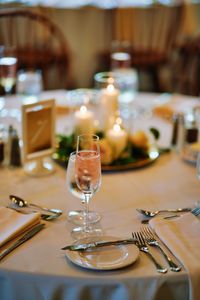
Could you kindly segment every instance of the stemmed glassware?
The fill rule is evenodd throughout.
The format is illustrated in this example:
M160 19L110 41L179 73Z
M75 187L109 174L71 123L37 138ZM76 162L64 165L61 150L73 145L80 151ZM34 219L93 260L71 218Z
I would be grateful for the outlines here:
M199 150L197 154L196 165L196 175L198 180L200 180L200 152ZM199 207L200 205L200 201L196 201L195 206L195 207Z
M0 46L0 84L3 88L4 89L5 95L9 95L11 93L12 89L15 84L16 80L17 68L17 59L14 54L14 49L13 47L5 46ZM0 101L1 113L1 117L5 117L10 114L12 115L13 114L13 110L6 109L4 108L5 104L5 98L1 97Z
M84 194L77 186L75 176L75 167L76 157L76 153L75 151L70 154L70 155L67 168L66 178L66 182L68 189L73 196L80 199L83 204L85 204L85 198ZM86 209L82 209L84 210L75 210L69 211L68 216L68 221L76 225L83 226L85 221L86 215ZM99 221L101 217L97 212L89 211L88 218L88 222L91 223L95 223Z
M17 58L13 55L12 50L13 52L13 48L8 47L4 46L0 46L0 83L1 85L4 89L6 94L8 94L11 92L14 85L16 81L17 63Z
M89 204L90 200L99 189L101 184L101 165L100 156L99 137L95 135L91 134L84 134L77 137L77 146L75 168L75 177L77 185L80 190L84 195L85 199L86 209L84 223L82 227L76 229L77 234L79 234L79 238L82 237L87 237L97 235L100 233L99 229L92 227L89 221Z
M200 181L200 152L198 152L197 157L196 165L196 169L197 173L196 172L197 176L197 177Z

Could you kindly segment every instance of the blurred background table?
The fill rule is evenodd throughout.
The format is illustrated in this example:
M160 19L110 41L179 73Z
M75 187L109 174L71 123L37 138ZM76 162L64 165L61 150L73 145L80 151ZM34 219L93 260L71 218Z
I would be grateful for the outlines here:
M54 74L55 60L53 67L47 66L51 71L50 84L46 85L46 89L52 89L78 87L89 87L93 86L93 75L98 71L106 71L110 64L110 59L109 55L112 50L113 40L122 44L127 45L132 54L133 66L140 70L140 91L162 91L188 93L186 94L198 95L200 91L189 87L184 90L178 84L178 79L182 80L182 64L187 66L188 71L184 74L190 85L200 77L197 73L193 75L193 68L195 73L198 72L197 64L186 64L186 56L182 57L182 53L181 49L186 45L190 46L191 42L198 36L199 25L200 5L195 1L181 4L182 12L176 16L176 7L169 5L163 6L159 4L142 6L145 2L139 5L131 1L124 1L125 7L116 5L115 1L112 1L111 6L106 6L106 1L102 1L99 7L97 2L92 2L93 6L88 6L89 1L77 2L73 1L73 6L68 2L63 4L63 0L49 3L46 0L43 6L41 1L35 1L32 6L22 3L15 4L10 1L1 4L0 21L0 44L8 43L12 44L16 42L17 32L20 32L18 43L22 40L22 31L24 36L23 20L21 25L13 19L5 22L3 17L4 13L4 8L10 8L16 10L26 9L30 12L39 13L43 15L57 26L65 39L67 51L67 58L63 58L64 53L58 57L58 63L67 61L66 72L62 72L64 65L59 65L63 78L55 81L55 76L52 77L52 69ZM47 50L44 41L48 39L48 35L44 36L39 28L39 33L40 39L36 41L36 36L31 25L24 27L30 29L25 33L29 34L29 43L26 45L30 46L32 38L39 47ZM151 57L151 61L147 61L148 56L145 54L145 63L141 57L138 61L136 54L142 53L142 47L150 51L153 45L148 43L149 39L153 43L156 56L155 61L155 55ZM187 55L187 61L194 57L198 62L198 55L199 51L197 46L195 54ZM158 79L155 70L159 68L159 77ZM41 67L41 62L36 65L37 69ZM155 87L155 80L160 85ZM53 33L56 36L57 29ZM51 46L47 51L51 52ZM67 66L70 64L70 72ZM161 54L158 50L164 51ZM158 14L154 11L158 9ZM160 26L156 26L159 22ZM152 83L152 75L154 79ZM154 37L152 40L152 33Z

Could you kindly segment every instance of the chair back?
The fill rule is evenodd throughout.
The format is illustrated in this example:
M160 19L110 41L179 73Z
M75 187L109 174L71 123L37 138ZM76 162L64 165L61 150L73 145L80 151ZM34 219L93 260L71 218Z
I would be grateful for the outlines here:
M116 10L115 19L115 39L121 41L127 40L131 43L133 64L143 66L160 63L167 59L175 41L182 21L182 17L183 9L182 5L172 6L159 5L157 4L150 7L122 8Z
M15 54L18 59L18 69L22 69L26 70L33 69L40 69L42 72L44 89L67 88L71 85L71 55L69 46L63 34L57 25L44 15L30 9L10 8L12 9L4 9L0 10L0 45L5 45L14 46L15 50Z
M200 96L200 34L182 43L178 49L175 62L174 63L174 68L176 71L173 75L173 80L172 84L173 88L173 92L176 92L188 95L196 96Z

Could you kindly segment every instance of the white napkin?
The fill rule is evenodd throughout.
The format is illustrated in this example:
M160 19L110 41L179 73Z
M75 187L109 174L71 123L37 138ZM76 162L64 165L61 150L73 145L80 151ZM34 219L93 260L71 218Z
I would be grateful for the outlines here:
M157 217L152 219L149 223L159 237L177 258L181 261L188 273L189 277L190 291L190 300L199 300L200 290L200 223L199 219L190 213L187 213L178 218L169 220Z
M21 233L26 229L35 225L39 223L41 218L39 213L24 214L20 213L8 208L4 207L0 207L0 247L6 243L6 242L15 237Z

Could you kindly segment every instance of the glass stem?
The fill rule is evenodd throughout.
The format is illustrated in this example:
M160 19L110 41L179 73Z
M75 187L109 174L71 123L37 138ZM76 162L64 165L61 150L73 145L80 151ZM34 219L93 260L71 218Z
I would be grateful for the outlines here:
M85 193L85 227L86 231L89 231L89 208L90 194Z

